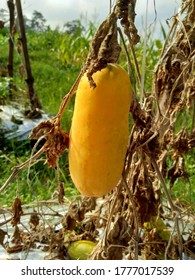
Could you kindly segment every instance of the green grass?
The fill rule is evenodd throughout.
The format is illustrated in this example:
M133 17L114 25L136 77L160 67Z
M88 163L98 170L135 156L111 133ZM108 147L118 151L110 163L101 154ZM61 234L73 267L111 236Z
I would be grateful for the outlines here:
M58 181L58 177L56 169L49 168L44 162L44 158L35 165L31 166L30 171L26 168L22 170L16 178L16 179L12 181L2 194L0 194L0 207L5 206L11 206L15 197L19 196L23 203L26 204L30 202L42 200L46 200L51 198L55 192L59 190ZM15 152L3 153L0 154L0 185L2 186L5 181L11 174L11 170L14 166L19 165L27 160L30 156L30 151L27 149L23 155L16 155ZM60 175L60 181L64 183L65 189L66 197L71 197L74 195L78 194L78 192L74 186L69 175L68 166L67 156L67 152L61 157L59 163L60 167L59 171Z

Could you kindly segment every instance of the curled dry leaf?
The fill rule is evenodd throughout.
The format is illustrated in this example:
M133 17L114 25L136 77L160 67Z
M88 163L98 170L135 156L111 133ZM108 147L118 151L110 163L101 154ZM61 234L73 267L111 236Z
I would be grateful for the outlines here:
M92 74L103 68L105 68L108 63L116 63L118 59L121 49L120 45L118 44L117 37L117 18L114 12L112 12L109 16L100 26L94 36L91 43L88 57L86 63L84 67L84 71L88 70L87 71L87 75L89 79L91 86L95 87L96 86L94 80L93 82Z
M123 258L123 250L128 244L132 235L130 226L126 220L123 216L117 216L112 226L109 230L107 237L106 243L104 247L103 246L101 247L99 242L94 251L92 253L91 259L95 260L98 259L119 260Z
M62 225L65 230L70 230L70 231L74 230L74 229L76 225L76 220L75 218L71 216L72 215L68 213L63 217L62 221Z
M192 148L190 144L190 140L192 140L192 139L188 133L186 129L187 128L183 128L176 134L175 139L173 139L172 147L174 150L173 156L172 157L173 159L178 157L178 155L183 155L189 151Z
M17 226L19 225L16 225L14 231L12 238L12 243L15 244L20 244L23 242L23 238L22 234L23 236L23 231Z
M4 239L7 234L7 232L1 229L0 230L0 246L1 244L4 248Z
M44 149L46 153L46 163L47 163L49 167L56 167L57 161L59 156L63 154L66 148L68 148L69 142L69 137L68 133L64 132L61 127L61 125L59 119L55 118L52 119L47 121L42 122L32 130L30 135L30 139L37 139L44 138L45 140Z
M131 41L133 45L136 45L140 40L140 36L139 36L136 28L134 23L136 14L135 11L135 7L136 1L117 0L116 2L115 9L114 9L118 19L120 19L120 22L124 29L124 31L127 36L131 36Z
M123 216L119 216L114 223L110 231L109 230L107 241L109 242L110 240L111 244L115 244L123 246L127 246L131 236L131 229L128 224L128 223Z
M14 202L11 209L12 214L12 218L11 222L12 226L16 226L19 222L20 224L20 218L23 213L21 201L19 198L15 198Z
M137 163L137 167L135 168L131 178L131 183L137 211L137 216L140 228L141 227L143 227L144 222L149 221L150 221L153 216L156 216L159 210L160 198L160 191L159 189L154 187L155 177L155 173L150 171L148 168L149 161L148 157L143 156L141 160Z
M58 198L59 204L62 204L64 201L65 192L64 187L64 183L62 182L61 181L59 185L59 189Z
M40 219L38 213L32 213L30 216L30 218L29 223L31 228L36 229L39 224Z
M173 187L174 184L176 180L177 179L179 178L188 179L188 175L185 169L185 164L184 159L183 157L178 155L178 156L175 161L173 165L168 171L168 177L170 180L170 188Z

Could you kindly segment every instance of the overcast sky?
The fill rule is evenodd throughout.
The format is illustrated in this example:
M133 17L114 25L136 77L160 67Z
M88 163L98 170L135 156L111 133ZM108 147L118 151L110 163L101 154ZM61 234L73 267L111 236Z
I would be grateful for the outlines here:
M87 17L88 20L92 20L99 24L105 19L109 12L110 0L21 0L22 5L24 13L28 18L31 18L32 12L35 10L41 12L51 27L61 26L62 27L64 23L75 19L79 19L81 15ZM148 25L154 22L155 16L155 8L157 13L157 20L156 24L159 31L159 22L162 22L164 26L166 25L165 21L173 15L175 11L177 11L180 5L181 0L137 0L136 9L136 24L140 32L142 32L143 20L145 16L146 8L146 4L148 1ZM7 9L7 0L0 0L0 9L3 8Z

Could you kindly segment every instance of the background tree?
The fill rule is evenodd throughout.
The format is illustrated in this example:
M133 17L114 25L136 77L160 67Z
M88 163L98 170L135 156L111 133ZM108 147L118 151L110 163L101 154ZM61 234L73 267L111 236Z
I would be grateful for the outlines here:
M33 29L35 31L39 32L43 32L46 28L46 22L47 22L46 20L42 14L42 13L35 10L34 9L32 16L32 18L29 23L31 29Z
M80 36L82 32L86 30L85 29L83 25L82 25L80 20L76 19L78 20L73 20L68 22L64 24L65 33L73 35L73 36L78 34L79 32Z

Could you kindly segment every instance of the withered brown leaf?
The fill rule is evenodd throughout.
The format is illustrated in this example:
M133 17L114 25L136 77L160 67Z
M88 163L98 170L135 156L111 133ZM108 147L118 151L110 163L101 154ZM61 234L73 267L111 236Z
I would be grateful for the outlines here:
M4 242L5 235L7 235L7 232L1 229L0 230L0 245L4 246L3 242Z
M30 216L30 220L29 221L30 227L32 227L36 229L36 228L39 224L40 219L38 213L32 213Z
M18 197L16 197L12 206L11 210L12 214L12 218L11 222L12 226L16 226L19 222L20 224L20 218L23 213L21 201Z
M64 183L62 182L60 182L59 187L58 200L59 204L62 204L64 201L65 192L64 187Z
M118 44L117 37L117 24L116 26L117 19L116 15L113 11L106 20L100 25L91 42L89 53L86 63L84 67L85 72L87 68L87 75L89 79L90 84L94 87L96 86L93 80L92 76L96 71L100 70L105 67L106 67L107 63L116 63L118 59L121 49L120 45Z
M66 148L68 148L69 144L69 134L66 132L62 131L60 120L57 118L53 118L53 119L45 121L42 122L33 129L30 135L30 139L40 139L42 136L45 140L44 147L44 149L46 153L46 163L47 163L49 167L56 167L57 161L59 156L63 154Z

